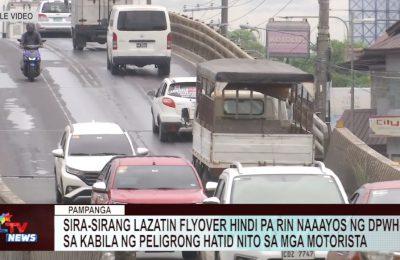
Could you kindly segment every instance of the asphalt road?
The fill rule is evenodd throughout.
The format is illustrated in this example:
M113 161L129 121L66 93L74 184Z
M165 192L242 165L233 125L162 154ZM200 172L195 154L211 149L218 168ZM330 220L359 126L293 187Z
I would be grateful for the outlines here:
M41 76L31 83L24 77L19 69L19 64L22 54L15 41L0 39L0 175L7 186L27 203L55 203L54 168L51 151L55 149L64 128L69 123L89 121L109 121L117 123L127 129L138 147L147 147L154 155L176 155L191 159L191 140L186 137L179 138L169 143L161 143L151 130L150 100L146 93L150 90L158 88L162 80L157 74L157 70L151 66L143 68L132 68L122 75L114 76L106 70L106 51L104 45L91 44L83 51L73 51L70 38L48 38L44 49L41 49L43 71ZM171 76L190 76L195 75L194 65L175 54L172 59ZM178 258L180 254L173 254ZM155 259L162 259L161 255Z

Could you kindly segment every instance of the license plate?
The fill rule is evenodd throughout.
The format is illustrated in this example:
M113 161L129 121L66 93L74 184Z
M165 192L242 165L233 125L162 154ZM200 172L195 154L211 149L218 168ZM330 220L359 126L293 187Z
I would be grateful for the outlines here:
M53 17L53 21L57 22L61 22L63 18L59 17L55 17L54 19Z
M312 251L283 251L282 254L282 258L283 260L288 259L296 259L300 260L307 259L314 259L315 255L316 254Z
M147 48L147 44L148 43L144 42L139 43L141 42L137 43L136 42L136 47L139 48Z

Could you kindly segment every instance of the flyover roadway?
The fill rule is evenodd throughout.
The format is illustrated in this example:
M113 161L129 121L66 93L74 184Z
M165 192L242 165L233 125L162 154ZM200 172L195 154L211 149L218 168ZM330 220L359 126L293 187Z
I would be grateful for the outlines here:
M15 41L0 39L0 174L3 181L14 193L27 203L55 203L54 165L51 152L56 146L66 125L70 123L95 120L115 122L127 129L137 147L147 147L153 155L176 155L191 159L191 140L187 137L179 138L168 143L161 143L151 130L150 100L146 93L150 90L159 88L162 80L154 67L131 69L121 75L114 76L106 70L106 50L104 45L90 44L82 51L73 51L70 38L48 38L45 47L41 50L43 71L41 76L33 82L29 82L22 74L19 68L19 64L22 54ZM176 55L172 56L171 76L195 76L195 65Z

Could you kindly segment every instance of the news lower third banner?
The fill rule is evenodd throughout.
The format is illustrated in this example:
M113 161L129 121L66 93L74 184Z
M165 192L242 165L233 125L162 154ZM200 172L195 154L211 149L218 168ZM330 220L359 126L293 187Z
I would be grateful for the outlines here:
M67 251L218 251L245 250L268 251L398 251L400 247L400 212L393 212L393 205L256 205L83 205L0 205L2 212L0 216L0 250L44 250Z

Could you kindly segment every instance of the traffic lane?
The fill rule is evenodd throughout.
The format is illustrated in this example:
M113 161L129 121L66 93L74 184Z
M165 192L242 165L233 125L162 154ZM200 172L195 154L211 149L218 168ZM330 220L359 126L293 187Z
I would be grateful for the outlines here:
M46 203L54 201L54 195L53 168L51 151L58 140L60 134L68 121L63 112L46 83L45 78L39 77L34 82L30 82L25 78L20 70L20 62L23 52L18 48L16 43L8 40L0 40L0 145L0 174L6 185L25 201L36 203ZM49 55L49 60L42 61L45 66L58 61Z
M107 96L107 102L102 102L104 106L108 105L109 110L115 110L113 114L118 116L110 119L119 124L130 132L138 146L144 146L150 149L151 154L158 155L172 155L184 157L191 160L191 139L186 137L182 138L177 138L168 143L161 143L156 135L153 134L151 128L151 112L150 108L151 100L147 93L149 90L156 89L160 86L163 78L158 76L157 71L153 66L147 66L143 68L130 68L125 72L114 77L106 68L106 52L105 45L101 45L93 43L88 43L88 47L81 51L74 51L72 48L71 39L52 38L47 40L47 45L53 50L63 56L64 60L82 68L86 75L91 75L94 86L101 86L99 91L96 94ZM175 54L172 58L171 76L190 76L195 75L195 67L189 62L177 56ZM86 90L92 88L87 86ZM82 93L82 88L78 90ZM72 112L73 116L77 113ZM100 100L98 98L92 100Z

